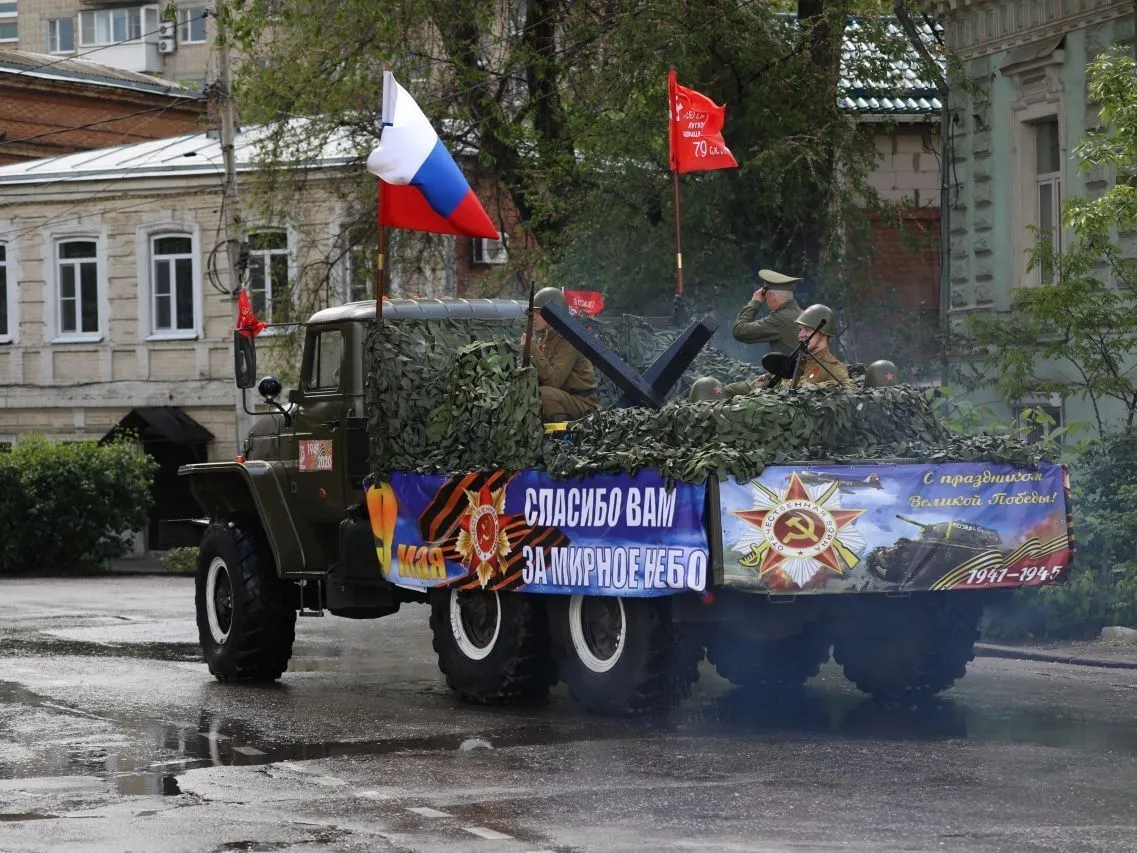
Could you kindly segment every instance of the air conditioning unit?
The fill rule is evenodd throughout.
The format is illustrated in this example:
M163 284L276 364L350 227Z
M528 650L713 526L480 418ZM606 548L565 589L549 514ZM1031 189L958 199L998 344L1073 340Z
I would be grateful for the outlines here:
M504 264L508 262L509 258L504 235L502 240L496 240L488 238L473 238L473 244L472 259L473 263L486 265L497 264Z
M158 52L163 55L176 53L177 48L177 43L175 38L158 38Z
M172 21L162 21L158 27L158 50L160 54L171 54L177 51L176 30L176 22Z

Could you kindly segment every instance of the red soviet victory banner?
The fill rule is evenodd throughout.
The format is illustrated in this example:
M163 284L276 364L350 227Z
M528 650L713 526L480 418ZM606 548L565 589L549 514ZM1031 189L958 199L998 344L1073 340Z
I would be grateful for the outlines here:
M597 291L569 290L563 290L571 314L578 316L582 315L595 316L603 310L605 303L603 294Z
M719 106L702 94L678 84L674 68L668 75L669 103L669 137L670 167L673 172L685 173L738 167L738 163L726 145L721 132L725 121L725 106Z

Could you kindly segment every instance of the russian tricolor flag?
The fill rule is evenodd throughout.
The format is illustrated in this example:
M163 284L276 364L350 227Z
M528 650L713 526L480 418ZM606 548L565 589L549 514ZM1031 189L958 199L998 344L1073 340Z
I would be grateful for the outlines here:
M384 73L382 120L383 126L379 146L368 157L367 170L380 177L379 225L431 232L499 239L499 233L458 167L416 102L395 80L391 71Z

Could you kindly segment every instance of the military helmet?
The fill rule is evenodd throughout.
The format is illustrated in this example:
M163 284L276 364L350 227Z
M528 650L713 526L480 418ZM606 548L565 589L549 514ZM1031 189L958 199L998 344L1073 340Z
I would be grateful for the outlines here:
M824 323L820 333L830 337L836 333L836 316L832 309L822 304L814 304L804 309L794 322L799 325L816 330L823 321Z
M555 287L546 287L537 291L534 296L533 303L534 308L539 309L549 304L556 304L563 308L568 309L567 300L562 290Z
M688 400L693 402L702 401L711 401L723 397L723 390L722 383L717 378L710 376L705 376L696 379L691 388L689 395Z
M865 387L878 387L896 384L900 382L899 374L895 364L891 361L882 359L872 363L867 367L864 383Z

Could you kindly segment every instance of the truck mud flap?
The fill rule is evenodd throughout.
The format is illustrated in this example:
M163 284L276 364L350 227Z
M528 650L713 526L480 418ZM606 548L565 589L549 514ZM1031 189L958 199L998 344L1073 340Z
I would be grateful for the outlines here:
M325 606L333 615L362 619L377 618L397 612L400 604L396 587L382 576L370 523L366 517L358 517L360 513L353 513L340 523L338 534L338 560L328 573L325 584Z

